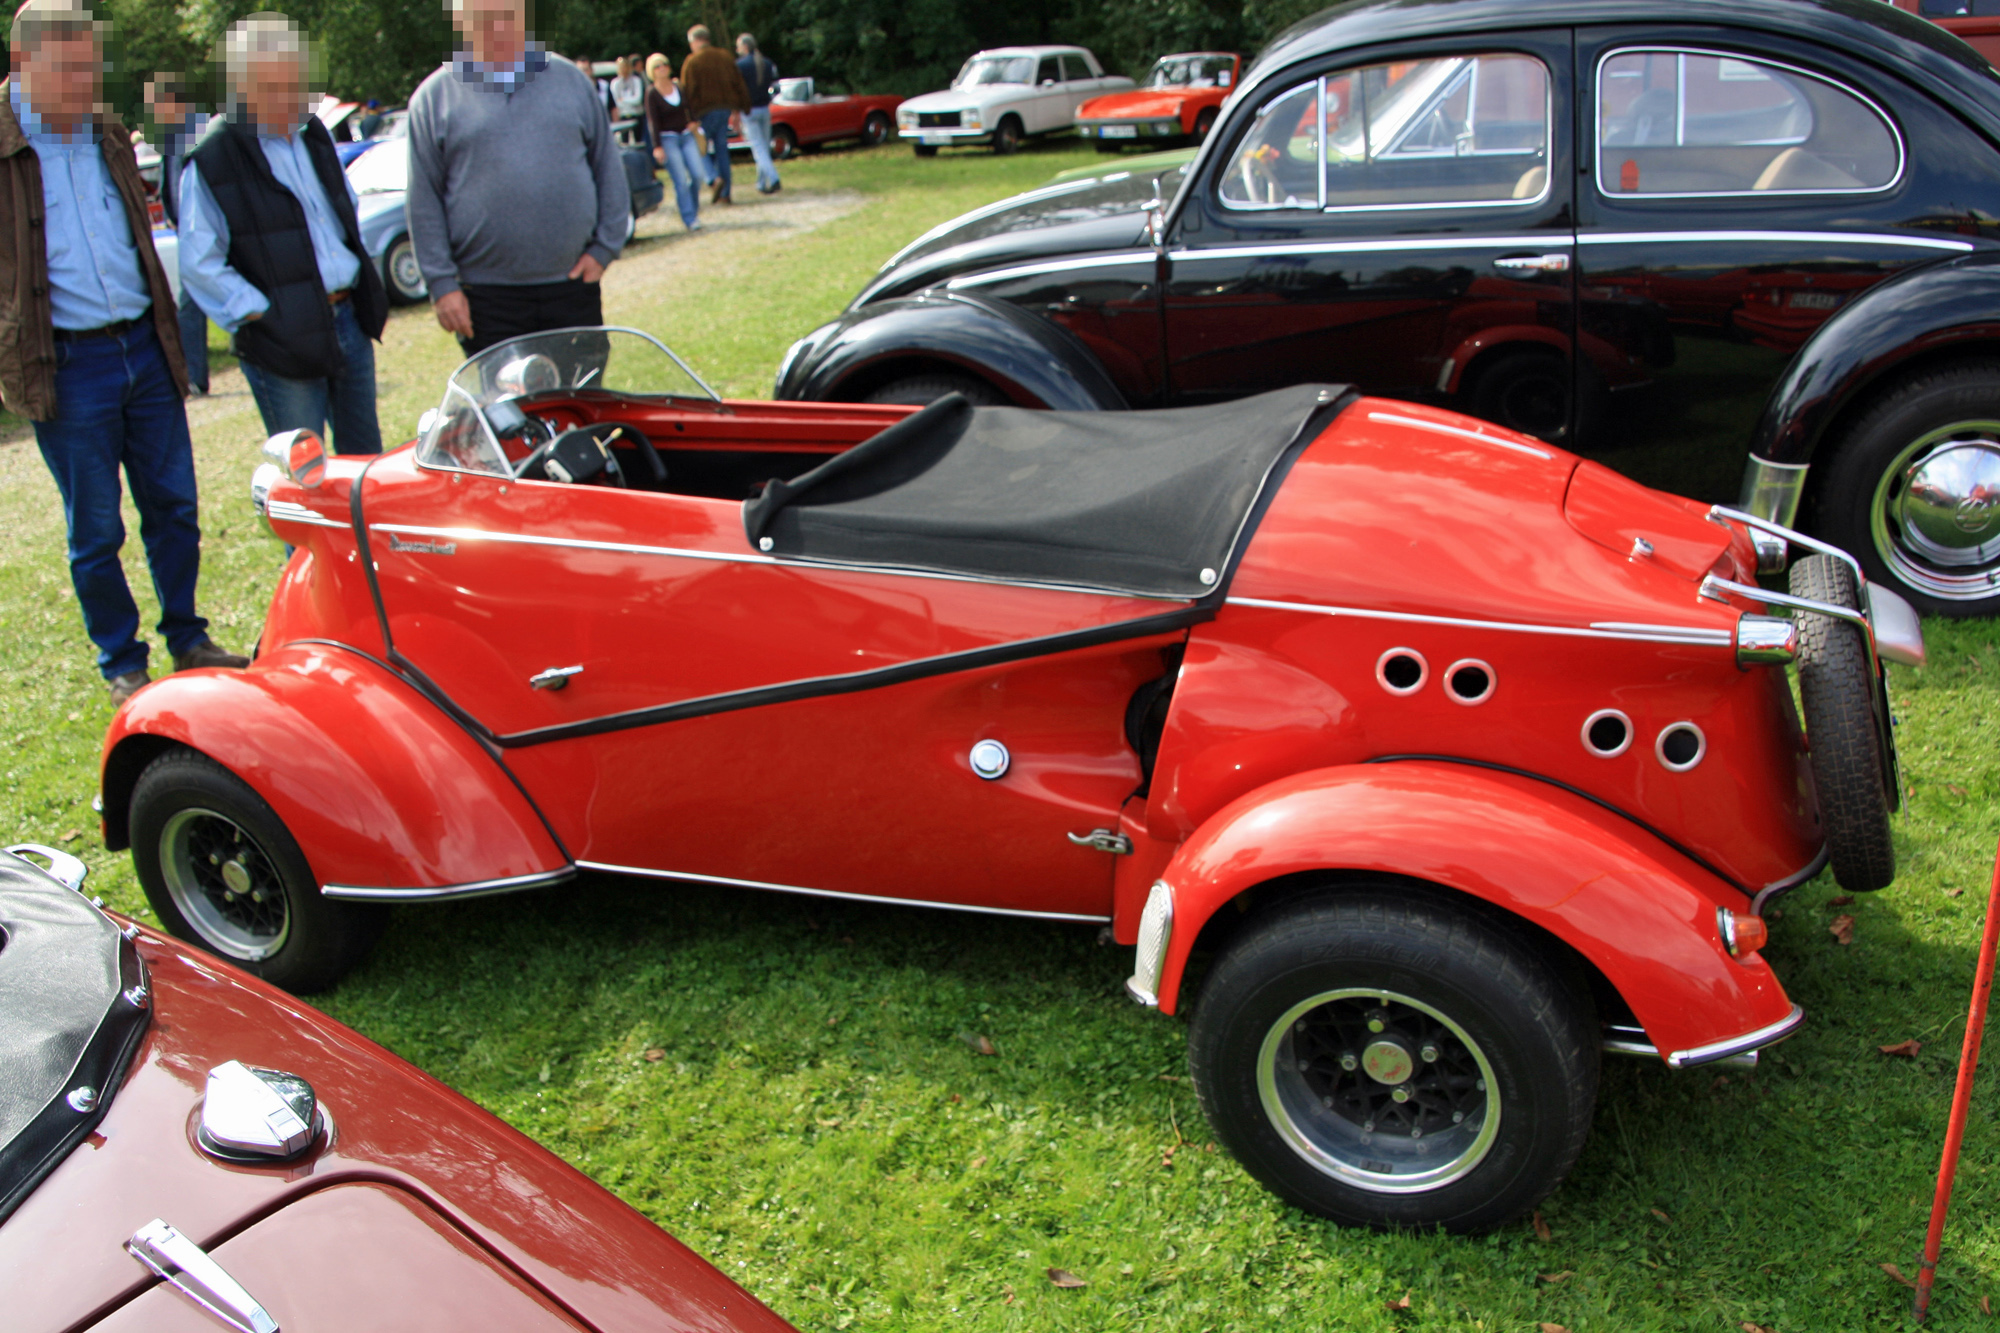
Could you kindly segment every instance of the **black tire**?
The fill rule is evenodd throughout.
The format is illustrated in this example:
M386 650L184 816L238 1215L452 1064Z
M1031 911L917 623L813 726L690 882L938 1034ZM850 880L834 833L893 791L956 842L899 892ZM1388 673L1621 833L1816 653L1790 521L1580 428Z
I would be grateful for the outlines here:
M1893 776L1877 725L1877 709L1885 707L1881 684L1870 667L1863 631L1848 621L1802 611L1797 615L1799 689L1814 781L1835 879L1848 892L1884 889L1895 877L1896 861L1889 820ZM1832 556L1814 555L1794 563L1788 581L1792 595L1848 607L1859 607L1852 570Z
M771 133L770 152L774 160L789 160L798 154L799 146L796 134L790 126L778 125L773 127Z
M1811 521L1815 533L1857 556L1870 580L1897 590L1922 613L1961 617L2000 615L2000 505L1991 498L2000 487L2000 361L1960 362L1918 374L1885 392L1821 450L1827 461L1815 479Z
M928 372L890 381L867 394L863 401L875 404L889 404L926 405L953 392L961 393L975 405L1002 405L1008 400L991 385L973 376L938 372Z
M1380 883L1293 902L1250 922L1221 955L1203 984L1189 1036L1189 1065L1200 1103L1217 1137L1250 1173L1287 1202L1344 1224L1477 1231L1522 1215L1553 1191L1577 1160L1587 1136L1598 1082L1599 1046L1589 994L1501 921L1436 891Z
M1567 437L1571 403L1570 369L1568 360L1559 353L1541 346L1500 352L1480 367L1467 397L1467 411L1474 416L1556 443Z
M1193 129L1193 142L1198 145L1204 144L1217 118L1217 108L1204 108L1198 115Z
M995 155L1009 155L1019 150L1024 137L1022 124L1016 116L1009 114L1000 121L993 132L992 147Z
M919 158L934 158L938 152L938 145L913 144L914 155Z
M887 141L892 130L892 124L888 117L880 112L871 112L865 119L861 136L862 144L867 147L879 146Z
M389 301L397 305L408 305L423 301L428 295L426 283L415 255L413 243L407 234L399 237L385 250L382 262L382 274Z
M171 933L285 989L304 995L330 987L368 955L386 920L385 908L325 899L302 852L270 806L240 778L199 752L179 748L158 756L141 774L130 803L131 844L137 876L159 920Z

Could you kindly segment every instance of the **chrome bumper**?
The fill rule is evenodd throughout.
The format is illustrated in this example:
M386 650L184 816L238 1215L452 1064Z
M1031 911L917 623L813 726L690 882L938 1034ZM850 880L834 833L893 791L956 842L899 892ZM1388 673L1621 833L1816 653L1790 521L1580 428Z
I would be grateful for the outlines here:
M1662 1058L1670 1068L1679 1069L1715 1064L1755 1068L1760 1050L1790 1037L1802 1026L1805 1015L1802 1007L1794 1004L1789 1015L1777 1022L1741 1035L1696 1047L1663 1054L1647 1040L1643 1029L1622 1025L1609 1027L1601 1047L1605 1053L1644 1058Z

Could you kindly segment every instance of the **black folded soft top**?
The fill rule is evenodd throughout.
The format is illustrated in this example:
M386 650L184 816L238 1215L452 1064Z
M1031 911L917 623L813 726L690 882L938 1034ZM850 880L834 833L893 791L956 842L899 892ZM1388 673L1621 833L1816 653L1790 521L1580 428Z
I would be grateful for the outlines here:
M1133 412L1047 412L1008 407L975 407L951 394L792 481L773 481L743 508L747 535L754 548L774 555L834 563L930 570L1003 580L1090 587L1153 596L1199 598L1216 591L1247 535L1252 514L1297 450L1321 432L1351 396L1346 386L1300 385L1216 406Z

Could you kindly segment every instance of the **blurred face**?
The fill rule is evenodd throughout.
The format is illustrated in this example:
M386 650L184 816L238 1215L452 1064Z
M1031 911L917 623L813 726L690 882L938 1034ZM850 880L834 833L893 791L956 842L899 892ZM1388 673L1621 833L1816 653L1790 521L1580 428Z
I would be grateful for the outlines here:
M95 38L84 33L71 36L50 35L19 61L23 95L34 113L64 133L72 132L91 117L101 101L101 54Z
M735 46L739 56L746 56L750 54L748 46L740 39Z
M305 81L301 58L289 55L262 55L251 58L246 68L237 97L259 129L274 133L290 133L303 122L305 111Z
M707 47L710 43L699 35L691 31L688 35L688 38L692 49L698 51Z
M464 36L475 59L491 63L506 64L522 58L526 42L525 5L519 0L464 0L463 6L454 12L454 22Z
M180 101L170 89L162 87L158 81L149 81L146 87L147 102L156 122L161 125L177 125L187 116L189 109L186 103Z
M663 93L670 91L674 81L672 66L663 62L653 67L650 72L653 84Z

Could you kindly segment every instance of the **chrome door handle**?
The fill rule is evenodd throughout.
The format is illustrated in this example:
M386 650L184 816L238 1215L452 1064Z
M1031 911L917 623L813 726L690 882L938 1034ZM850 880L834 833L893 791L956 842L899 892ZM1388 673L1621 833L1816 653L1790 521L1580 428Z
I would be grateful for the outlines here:
M200 1307L240 1333L279 1333L279 1325L255 1299L200 1247L164 1221L156 1218L133 1235L124 1247L147 1268Z
M1525 272L1548 272L1555 273L1566 272L1570 266L1570 255L1565 252L1528 256L1507 256L1495 258L1492 262L1495 267L1506 271Z
M1088 847L1116 855L1130 855L1133 849L1129 838L1108 829L1095 829L1088 834L1066 833L1068 840L1074 845Z
M564 689L571 678L581 674L584 669L581 664L565 667L553 667L540 672L530 677L529 682L532 688L538 690L559 690Z

